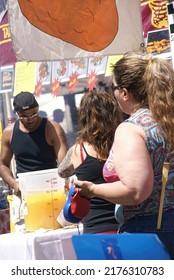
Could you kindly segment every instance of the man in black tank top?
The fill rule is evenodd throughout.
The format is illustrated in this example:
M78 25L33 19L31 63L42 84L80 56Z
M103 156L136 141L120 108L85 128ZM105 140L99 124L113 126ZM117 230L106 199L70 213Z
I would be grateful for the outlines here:
M58 164L63 160L67 151L66 137L63 128L56 122L52 120L40 117L38 112L39 106L37 101L32 93L26 92L22 92L14 97L14 109L17 114L18 118L13 124L9 124L4 130L2 136L1 160L0 167L0 175L4 181L6 183L13 188L15 193L20 195L18 184L12 174L10 166L13 155L14 156L16 168L16 174L19 173L35 171L56 168Z

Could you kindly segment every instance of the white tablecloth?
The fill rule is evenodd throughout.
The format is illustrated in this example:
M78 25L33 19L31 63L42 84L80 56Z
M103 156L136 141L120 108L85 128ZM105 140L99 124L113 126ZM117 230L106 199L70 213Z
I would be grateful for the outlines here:
M0 260L64 260L62 259L68 260L72 260L76 259L76 256L73 247L71 239L72 235L77 235L80 233L76 227L72 229L60 229L49 231L38 231L30 233L24 233L20 232L10 233L0 235ZM82 228L80 230L82 233Z

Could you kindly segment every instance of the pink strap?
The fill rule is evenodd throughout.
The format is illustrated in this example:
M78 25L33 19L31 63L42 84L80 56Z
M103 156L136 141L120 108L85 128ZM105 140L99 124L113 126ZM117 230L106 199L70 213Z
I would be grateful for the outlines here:
M80 154L82 162L84 161L83 150L82 145L80 145Z

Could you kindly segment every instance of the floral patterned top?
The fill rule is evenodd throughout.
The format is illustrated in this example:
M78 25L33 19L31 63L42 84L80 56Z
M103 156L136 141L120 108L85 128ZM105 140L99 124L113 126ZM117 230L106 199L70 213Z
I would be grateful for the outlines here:
M174 208L174 155L170 155L170 150L168 145L165 140L165 135L156 122L153 118L151 112L147 109L140 109L128 118L125 122L129 122L136 125L141 126L144 131L146 135L146 140L145 140L150 156L154 172L154 183L153 190L151 196L142 203L138 205L127 206L123 206L123 210L124 222L128 219L137 215L148 215L158 213L161 192L162 182L162 170L164 161L170 162L170 167L168 179L166 186L165 196L164 203L163 211ZM113 152L111 148L110 154L103 168L103 176L107 182L111 182L119 180L113 165L112 156Z

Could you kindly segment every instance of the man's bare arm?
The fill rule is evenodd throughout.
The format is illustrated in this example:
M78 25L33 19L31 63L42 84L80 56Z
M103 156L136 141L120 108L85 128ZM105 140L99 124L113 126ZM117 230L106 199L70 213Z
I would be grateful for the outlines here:
M13 155L13 153L10 146L11 130L8 128L7 128L3 131L2 138L2 146L1 151L0 170L0 175L5 183L12 187L16 193L18 190L18 184L15 179L11 170L11 162Z

